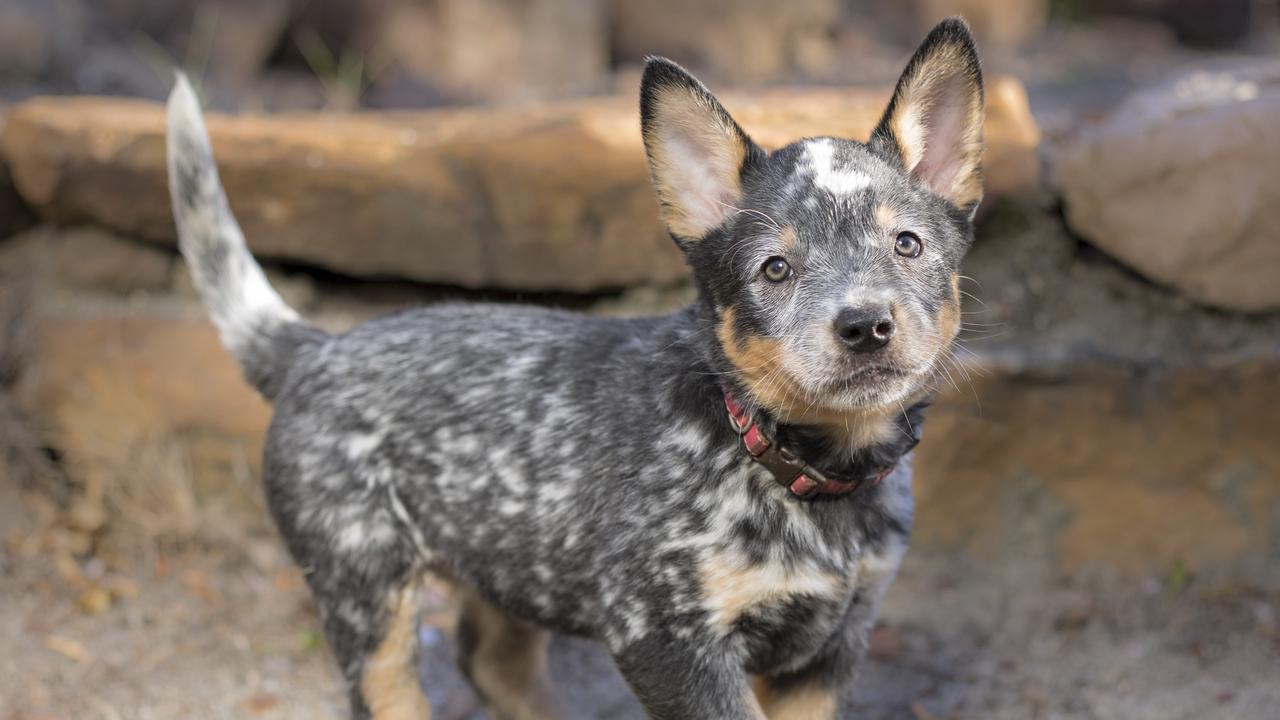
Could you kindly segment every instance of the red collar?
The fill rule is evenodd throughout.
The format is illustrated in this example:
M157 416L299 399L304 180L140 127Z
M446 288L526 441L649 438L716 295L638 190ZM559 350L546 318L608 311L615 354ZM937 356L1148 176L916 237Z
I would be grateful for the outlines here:
M725 393L724 398L731 425L742 438L744 447L751 457L770 471L778 483L800 498L807 498L819 495L844 495L854 493L861 489L874 487L894 470L897 462L864 478L848 480L831 478L806 463L786 448L768 438L755 419L754 414L749 412L729 394Z

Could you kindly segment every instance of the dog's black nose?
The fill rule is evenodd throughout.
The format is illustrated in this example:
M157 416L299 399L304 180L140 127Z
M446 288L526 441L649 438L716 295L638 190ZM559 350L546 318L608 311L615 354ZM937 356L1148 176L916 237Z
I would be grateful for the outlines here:
M894 332L895 327L888 307L866 307L856 308L850 307L840 311L835 320L834 327L837 335L853 352L866 353L878 350L888 344Z

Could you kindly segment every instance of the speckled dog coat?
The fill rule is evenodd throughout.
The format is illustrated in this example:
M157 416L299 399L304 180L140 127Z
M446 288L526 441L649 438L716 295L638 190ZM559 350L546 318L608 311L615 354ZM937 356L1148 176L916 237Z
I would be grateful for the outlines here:
M922 421L923 400L942 372L959 326L958 265L972 238L971 218L981 196L982 82L975 47L962 20L939 24L910 61L870 141L810 137L769 153L752 142L702 84L669 60L650 58L642 82L641 114L646 150L664 221L689 263L700 295L692 306L663 318L613 319L507 304L446 304L398 312L333 336L310 326L283 303L249 253L222 190L195 95L181 77L168 106L169 174L181 248L218 328L252 384L275 405L262 472L271 513L312 591L357 717L429 717L415 674L417 597L424 573L446 578L459 590L463 668L494 714L514 718L560 717L543 658L548 629L601 640L649 715L660 718L831 718L862 657L880 598L902 558L913 516L909 457Z

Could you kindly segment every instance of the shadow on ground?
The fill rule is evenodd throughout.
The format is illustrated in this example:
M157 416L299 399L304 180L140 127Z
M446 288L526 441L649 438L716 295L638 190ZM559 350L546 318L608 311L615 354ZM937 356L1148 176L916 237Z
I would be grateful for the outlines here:
M932 644L925 632L911 631L911 644L919 648L918 652L904 652L892 660L871 660L857 683L856 698L845 702L845 716L877 720L910 716L913 703L921 709L920 698L962 695L955 686L959 678L958 666L930 651ZM556 637L551 646L551 674L572 720L645 720L643 710L630 693L607 653L599 644L578 638ZM437 719L442 720L484 720L489 717L453 662L454 645L448 636L435 628L425 627L422 633L423 649L421 675Z

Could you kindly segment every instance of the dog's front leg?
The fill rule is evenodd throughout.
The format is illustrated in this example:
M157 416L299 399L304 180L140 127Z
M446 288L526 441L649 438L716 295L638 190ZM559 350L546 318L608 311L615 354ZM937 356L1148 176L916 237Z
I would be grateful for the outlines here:
M741 667L741 659L724 648L724 643L708 638L702 643L689 639L676 638L668 633L651 635L615 653L615 660L621 672L650 717L656 720L705 720L709 718L728 720L762 720L765 716L753 692L747 676Z
M768 720L832 720L838 716L840 700L846 696L852 682L865 659L870 635L876 617L876 602L892 574L889 569L896 569L900 554L894 554L890 561L873 566L880 569L880 573L863 572L863 576L873 590L865 595L856 595L849 604L837 636L830 639L824 650L799 669L774 674L752 677L753 690Z
M804 678L789 682L780 682L775 679L753 678L753 689L766 717L770 720L833 720L837 715L841 686L819 677Z
M843 634L803 668L785 673L752 677L753 692L768 720L833 720L838 716L840 698L844 696L865 653L865 628L856 624L860 619L845 627Z

